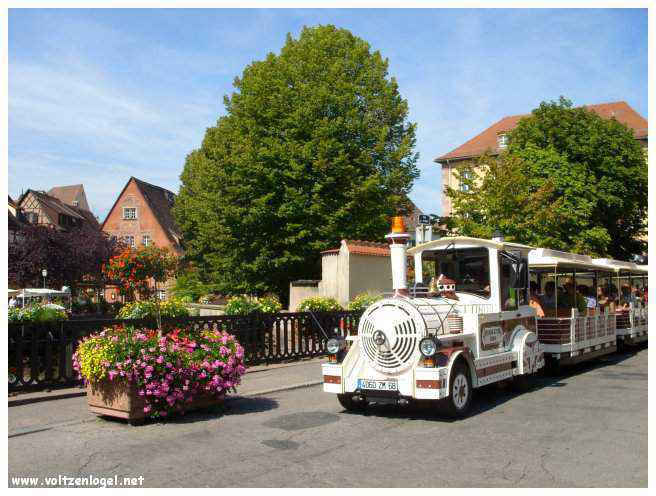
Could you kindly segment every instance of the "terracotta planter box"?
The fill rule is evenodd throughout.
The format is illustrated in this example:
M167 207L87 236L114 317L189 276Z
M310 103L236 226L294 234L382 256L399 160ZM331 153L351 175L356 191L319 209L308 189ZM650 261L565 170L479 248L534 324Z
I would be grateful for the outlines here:
M96 384L88 383L86 387L89 410L93 413L127 420L131 423L142 423L147 416L144 412L145 400L138 395L136 384L121 380L111 381L106 380ZM201 395L185 407L185 412L216 406L223 403L223 398L217 398L213 396L205 396Z

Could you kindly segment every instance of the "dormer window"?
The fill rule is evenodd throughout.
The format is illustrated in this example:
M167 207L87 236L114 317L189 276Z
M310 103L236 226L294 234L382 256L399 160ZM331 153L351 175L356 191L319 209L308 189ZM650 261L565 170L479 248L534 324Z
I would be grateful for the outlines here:
M507 147L508 139L507 134L503 133L500 133L497 138L498 142L498 146L500 149L504 149Z
M73 200L73 206L78 207L79 207L79 201L77 200Z
M123 210L123 219L126 220L132 220L137 219L137 212L136 207L124 207Z

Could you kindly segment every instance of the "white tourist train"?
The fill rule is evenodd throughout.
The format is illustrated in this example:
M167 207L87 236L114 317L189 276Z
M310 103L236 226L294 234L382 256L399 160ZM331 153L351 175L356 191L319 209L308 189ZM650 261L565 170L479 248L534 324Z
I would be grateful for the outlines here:
M329 339L327 346L330 360L322 365L324 391L336 394L341 405L348 410L361 410L369 403L393 403L407 406L411 401L434 400L451 416L465 416L471 405L473 389L500 381L512 381L522 385L545 366L545 355L554 365L614 352L617 338L632 342L647 338L646 296L647 290L646 269L627 262L593 260L588 257L507 242L500 236L490 239L449 237L433 240L418 238L418 245L409 249L402 219L394 218L392 231L389 235L394 293L368 307L361 316L357 334ZM406 279L408 255L414 257L415 281L409 286Z

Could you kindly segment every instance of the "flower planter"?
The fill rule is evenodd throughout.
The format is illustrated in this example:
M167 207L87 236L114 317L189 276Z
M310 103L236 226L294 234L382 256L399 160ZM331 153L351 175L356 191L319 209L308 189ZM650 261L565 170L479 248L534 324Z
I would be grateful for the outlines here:
M98 383L87 383L86 389L89 410L94 414L124 419L133 424L142 423L147 416L144 410L145 402L143 398L138 395L136 385L123 380L109 381L105 380ZM201 395L185 406L185 412L221 405L225 398L208 395Z

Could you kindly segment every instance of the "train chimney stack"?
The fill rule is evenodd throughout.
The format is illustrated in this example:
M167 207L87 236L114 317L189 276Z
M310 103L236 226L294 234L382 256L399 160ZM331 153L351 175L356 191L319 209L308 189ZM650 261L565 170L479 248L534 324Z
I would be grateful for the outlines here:
M405 228L404 221L402 216L396 216L392 218L392 232L386 236L390 243L390 250L392 274L394 296L408 296L407 279L407 242L410 237Z

